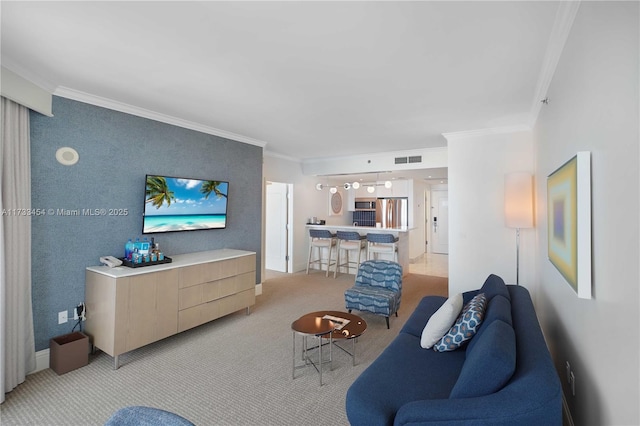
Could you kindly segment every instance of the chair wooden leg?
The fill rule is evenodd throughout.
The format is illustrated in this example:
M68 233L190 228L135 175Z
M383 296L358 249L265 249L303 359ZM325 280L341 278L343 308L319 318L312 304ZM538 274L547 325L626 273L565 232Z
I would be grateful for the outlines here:
M350 309L349 308L348 313L351 313L352 311L352 309Z
M389 319L388 315L386 318L385 316L386 321L387 329L390 329Z

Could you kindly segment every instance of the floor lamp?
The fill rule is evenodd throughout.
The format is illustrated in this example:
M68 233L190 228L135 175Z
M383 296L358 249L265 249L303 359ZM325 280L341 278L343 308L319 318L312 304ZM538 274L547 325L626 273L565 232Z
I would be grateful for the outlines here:
M521 172L510 173L505 175L505 223L507 227L516 229L516 284L519 285L519 259L520 229L533 227L533 181L531 173Z

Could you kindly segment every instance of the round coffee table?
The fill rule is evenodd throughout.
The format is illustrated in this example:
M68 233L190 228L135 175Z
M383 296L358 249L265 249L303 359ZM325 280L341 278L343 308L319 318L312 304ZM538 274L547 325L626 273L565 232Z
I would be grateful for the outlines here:
M334 345L352 357L353 365L356 366L356 359L355 344L357 340L367 329L367 324L364 319L354 314L338 311L319 311L308 314L308 315L325 317L335 323L337 327L330 333L330 339ZM350 352L336 342L342 340L351 340L352 344L351 352ZM343 326L341 326L341 320L349 321ZM323 334L322 338L327 338L329 337Z
M304 315L292 323L291 327L293 331L293 365L292 376L295 380L295 371L297 368L304 367L310 364L317 370L320 376L320 385L322 385L322 366L323 362L322 353L322 339L329 339L329 362L332 363L332 352L331 350L334 345L352 357L353 366L356 364L356 358L355 345L357 338L361 336L367 329L367 324L365 320L358 316L350 313L338 311L318 311L310 313ZM302 360L304 365L296 365L296 334L303 336ZM307 348L307 336L318 337L318 343L317 347ZM351 340L352 344L351 352L335 342L341 340ZM318 349L318 361L317 365L308 355L309 349Z
M293 332L293 365L292 376L295 380L295 370L300 367L304 367L310 364L318 371L320 379L320 384L322 387L322 366L323 362L322 351L322 337L328 337L331 343L331 335L336 326L331 320L321 318L325 315L306 314L295 321L291 325ZM307 343L307 336L318 337L318 364L315 363L308 354L309 349ZM302 357L303 365L296 365L296 334L303 336L302 351ZM331 354L328 361L331 362Z

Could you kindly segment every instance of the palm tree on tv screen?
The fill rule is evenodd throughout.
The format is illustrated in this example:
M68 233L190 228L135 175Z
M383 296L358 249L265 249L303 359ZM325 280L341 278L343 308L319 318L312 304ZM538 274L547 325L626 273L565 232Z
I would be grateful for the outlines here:
M216 194L217 198L226 197L228 196L219 190L219 186L224 182L216 181L205 181L202 185L200 192L205 195L205 199L209 199L209 196L212 192Z
M147 178L146 193L146 202L151 204L157 208L160 208L165 201L169 207L175 198L173 191L171 191L164 177L156 176Z

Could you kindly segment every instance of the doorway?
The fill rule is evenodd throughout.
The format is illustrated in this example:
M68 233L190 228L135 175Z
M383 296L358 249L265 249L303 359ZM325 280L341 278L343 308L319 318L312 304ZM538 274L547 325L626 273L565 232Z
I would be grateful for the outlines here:
M293 184L266 181L265 217L265 269L287 273L292 271L290 248L292 245L292 236L290 232L291 210L291 198Z
M433 190L431 194L431 219L432 251L433 253L444 254L448 254L448 191L442 190Z

